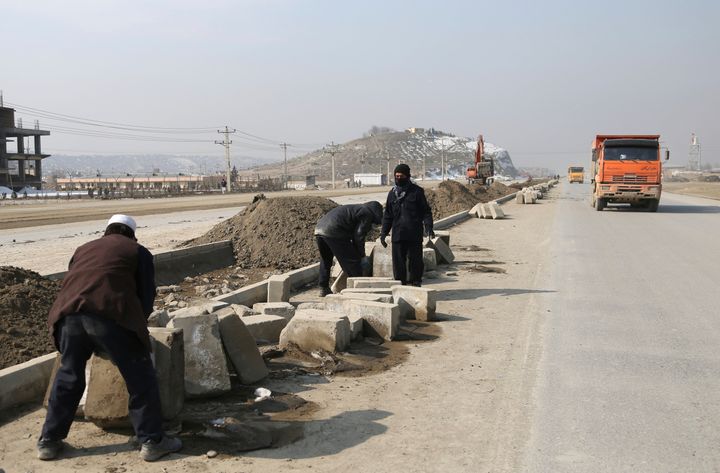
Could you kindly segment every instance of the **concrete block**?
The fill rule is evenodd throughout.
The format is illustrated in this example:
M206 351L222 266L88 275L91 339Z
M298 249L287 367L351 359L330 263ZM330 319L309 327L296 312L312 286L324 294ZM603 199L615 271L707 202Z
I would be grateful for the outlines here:
M198 397L218 395L230 390L230 379L225 356L222 346L217 315L210 314L175 316L168 325L169 328L183 328L183 338L185 347L185 390L188 397Z
M150 315L147 320L147 327L165 327L170 320L170 317L167 310L163 309L164 310L159 310L153 311Z
M373 276L367 277L363 276L361 277L356 277L348 278L347 283L347 288L354 288L357 281L364 281L368 280L372 281L385 280L391 280L394 278L390 277L377 277Z
M347 315L350 324L351 334L351 339L355 340L359 339L362 335L363 331L364 321L363 317L360 315Z
M282 275L272 275L268 278L267 285L267 302L285 302L289 301L291 289L289 276L280 274Z
M390 287L385 288L348 288L341 291L341 294L361 293L378 294L387 294L391 295L392 291Z
M384 303L368 301L354 300L330 299L325 302L328 310L342 313L348 315L360 316L365 320L364 329L364 333L368 335L382 338L388 340L392 340L398 332L400 319L400 307L396 304Z
M331 291L334 293L338 293L347 287L347 276L342 269L339 274L336 278L331 286Z
M382 247L382 245L378 244L373 253L373 271L372 275L375 277L393 277L393 269L390 236L385 240L388 244L387 248Z
M515 200L517 204L524 204L524 193L522 192L517 192L515 196Z
M358 293L360 292L350 292L343 294L333 294L325 297L348 299L364 300L369 301L389 303L393 303L393 299L392 295L388 294Z
M255 340L244 323L241 317L236 314L228 314L219 317L219 326L222 342L228 356L240 380L244 384L252 384L264 378L268 375L269 371L257 347Z
M488 206L491 215L493 219L501 219L505 217L505 216L504 212L500 206L497 202L492 202L488 204Z
M333 312L310 309L299 311L281 332L279 344L282 349L293 344L304 351L324 350L330 352L343 351L349 346L352 334L350 323L347 316Z
M238 316L243 317L250 315L258 315L254 310L247 306L239 304L231 304L230 306Z
M261 314L268 315L275 315L283 317L289 320L294 316L296 308L288 302L267 302L265 303L257 303L253 305L253 310Z
M436 320L436 290L421 287L405 286L393 286L393 298L395 303L399 305L400 309L401 315L405 315L405 318L426 321Z
M424 272L436 270L437 266L437 259L436 254L434 249L430 248L423 248L423 252Z
M256 342L267 342L274 343L278 341L281 331L284 329L288 322L286 318L274 315L266 315L262 314L243 317L243 321Z
M322 310L326 310L326 306L324 302L304 302L299 304L296 308L296 311L301 310L313 309Z
M429 240L429 246L435 250L438 264L449 264L453 262L455 258L450 247L445 244L440 238L436 237Z
M469 212L468 212L471 217L482 218L481 211L482 203L477 203L471 208Z
M388 288L401 283L399 281L392 279L386 279L374 278L372 279L361 279L354 282L353 288L357 289L370 288Z
M484 219L489 218L488 213L487 204L483 203L480 207L479 210L480 212L479 217Z
M154 364L158 381L163 419L168 420L175 419L183 409L185 397L185 388L184 381L185 371L184 344L183 331L179 329L159 328L149 328L150 335L153 351Z
M89 359L90 375L87 381L87 395L84 410L85 418L102 427L122 427L128 425L128 404L129 396L124 380L117 367L107 357L94 355Z
M450 247L450 232L446 230L437 230L434 235L444 241L447 246Z
M251 284L226 294L221 295L212 299L215 301L225 302L231 304L237 304L249 306L257 302L263 302L267 301L267 281L266 280Z

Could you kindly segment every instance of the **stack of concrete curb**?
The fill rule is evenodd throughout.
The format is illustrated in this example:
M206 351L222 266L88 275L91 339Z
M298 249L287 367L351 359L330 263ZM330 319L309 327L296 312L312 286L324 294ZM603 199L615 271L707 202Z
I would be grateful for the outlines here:
M532 186L526 187L516 194L516 203L521 204L535 204L539 200L543 199L549 190L557 184L557 180L550 180L550 181Z

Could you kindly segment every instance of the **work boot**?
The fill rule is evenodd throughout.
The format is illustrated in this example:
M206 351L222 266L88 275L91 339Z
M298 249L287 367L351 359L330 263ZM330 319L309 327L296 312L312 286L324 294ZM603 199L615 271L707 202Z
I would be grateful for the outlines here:
M61 440L46 440L41 438L37 443L37 455L40 460L52 460L57 458L65 446Z
M160 441L156 442L149 440L143 443L141 449L141 456L144 461L151 462L155 461L168 454L181 450L182 446L182 441L176 437L163 436L163 437Z
M332 290L328 286L324 286L320 288L320 297L324 297L330 294L332 294Z

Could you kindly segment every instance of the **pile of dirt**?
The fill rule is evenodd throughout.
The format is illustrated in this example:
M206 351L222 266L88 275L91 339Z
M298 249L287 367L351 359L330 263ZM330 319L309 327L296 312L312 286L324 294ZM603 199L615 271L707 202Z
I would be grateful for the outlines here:
M196 245L229 239L232 240L237 266L244 268L264 268L271 267L283 270L296 269L317 262L319 257L313 234L317 221L337 204L325 198L315 197L280 197L278 198L261 198L236 215L218 224L202 236L184 243L183 245Z
M486 203L497 199L516 191L516 189L505 185L499 182L493 182L489 187L478 183L467 185L468 188L478 200L480 202Z
M478 198L464 185L456 181L448 180L442 182L438 187L432 190L426 191L426 197L431 208L434 220L438 220L462 211L471 209L478 202Z
M15 365L54 351L55 349L49 336L46 323L49 310L55 299L60 286L57 282L47 279L32 271L10 266L1 266L0 271L0 369Z

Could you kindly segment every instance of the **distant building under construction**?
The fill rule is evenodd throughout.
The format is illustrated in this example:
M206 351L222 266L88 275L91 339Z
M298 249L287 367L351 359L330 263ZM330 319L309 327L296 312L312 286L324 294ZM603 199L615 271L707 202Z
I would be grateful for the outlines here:
M50 134L50 131L40 130L38 124L33 128L23 128L21 120L15 121L15 109L4 107L0 102L0 187L7 187L17 192L26 187L33 187L41 190L42 182L42 160L50 155L41 153L41 136ZM26 140L30 141L32 137L32 153L29 144L26 147Z

